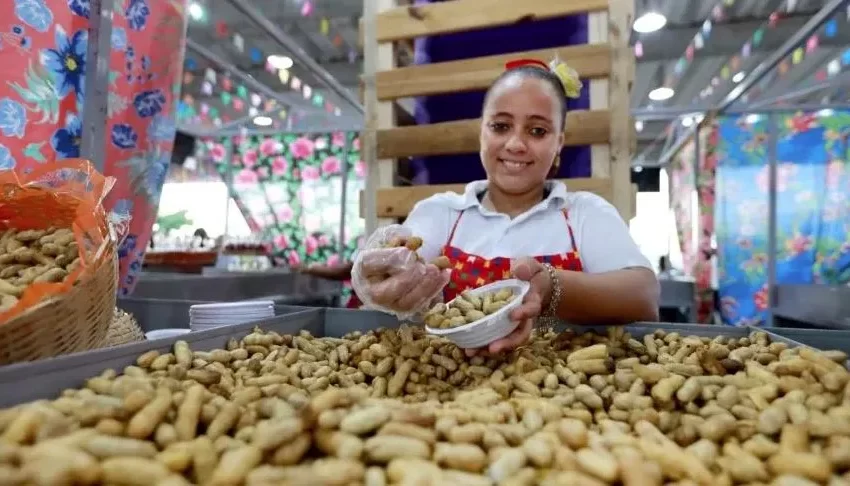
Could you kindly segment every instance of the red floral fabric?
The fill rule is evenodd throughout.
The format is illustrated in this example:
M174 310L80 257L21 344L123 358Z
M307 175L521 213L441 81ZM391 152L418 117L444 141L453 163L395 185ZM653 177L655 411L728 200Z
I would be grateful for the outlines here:
M185 0L115 0L110 50L100 55L109 55L109 67L104 173L118 180L107 201L107 207L121 220L131 216L126 238L119 249L121 270L120 293L125 294L132 290L151 232L161 191L170 161L176 127L174 119L174 101L179 95L186 27ZM0 170L28 171L37 165L80 156L86 67L89 62L87 52L90 0L4 0L0 5L0 73L4 82L0 86Z

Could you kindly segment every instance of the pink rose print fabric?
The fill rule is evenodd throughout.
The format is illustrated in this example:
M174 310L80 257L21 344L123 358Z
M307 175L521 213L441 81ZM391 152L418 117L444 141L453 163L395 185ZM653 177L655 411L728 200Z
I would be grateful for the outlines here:
M282 265L308 265L314 263L338 264L351 259L365 228L358 212L358 197L365 184L365 165L360 158L359 141L356 133L337 133L324 134L235 137L231 140L205 140L202 147L203 156L213 161L224 178L229 165L223 158L226 146L235 146L231 164L234 175L234 190L236 200L248 220L254 223L272 244L276 261ZM339 253L339 219L344 203L341 199L341 185L346 164L348 191L344 251Z

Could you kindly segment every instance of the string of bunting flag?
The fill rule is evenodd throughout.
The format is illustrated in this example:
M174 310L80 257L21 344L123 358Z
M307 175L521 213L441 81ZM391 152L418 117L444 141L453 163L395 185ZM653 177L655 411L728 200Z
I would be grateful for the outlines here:
M714 23L721 21L727 16L728 9L735 4L735 0L720 0L712 9L711 18L704 21L702 25L693 38L688 44L682 56L680 56L674 64L672 72L667 73L664 80L663 87L672 88L680 80L682 76L693 61L696 51L701 50L709 40ZM641 42L637 41L634 46L634 53L637 58L643 57L644 53L644 48Z
M211 125L218 127L235 119L258 115L262 112L271 112L278 107L277 101L257 93L250 92L243 84L235 84L226 73L221 73L211 68L205 68L203 79L198 80L194 71L185 71L183 77L183 88L181 98L177 105L177 119L180 123L196 125ZM279 120L274 120L274 128L280 128L291 116L296 117L300 115L296 112L288 113L282 106L278 114Z
M747 75L740 71L741 66L752 54L753 50L760 46L767 31L774 29L781 24L783 17L795 11L798 0L786 0L784 5L769 15L766 24L755 30L750 38L742 46L740 52L730 57L717 73L692 101L695 102L712 96L716 91L731 87L729 83L740 83ZM822 37L829 38L836 37L842 24L846 24L850 14L850 4L845 12L837 14L823 25L820 30L808 38L804 43L797 47L781 60L777 67L764 77L742 96L741 101L746 102L774 86L777 80L785 78L790 71L819 49ZM846 65L850 64L850 48L837 58L829 61L823 68L815 72L816 81L824 81L840 73Z
M797 47L778 64L776 69L767 75L757 86L757 90L748 96L753 97L766 90L779 79L784 79L795 69L807 59L822 49L821 40L835 38L838 34L841 26L846 26L847 20L850 16L850 4L845 11L835 15L824 24L819 31L808 38L805 43ZM815 81L822 82L832 78L841 73L850 63L850 49L844 49L840 54L823 64L814 74Z
M208 67L203 69L203 80L199 83L195 82L201 71L198 61L191 55L187 55L184 62L183 93L177 107L178 121L195 124L205 123L220 126L232 119L272 112L276 107L276 101L256 93L249 93L245 86L233 82L227 73ZM238 32L233 32L226 22L217 20L214 24L215 36L221 39L228 39L237 53L246 56L252 66L262 67L276 78L282 86L300 95L312 104L335 116L341 116L342 110L327 100L311 86L291 72L293 61L287 57L267 54L259 47L246 45L245 37ZM273 128L280 128L297 122L297 118L306 116L306 110L292 110L288 113L282 106L277 118L273 123ZM206 8L194 0L189 7L190 15L195 22L205 22L207 18ZM302 17L313 17L316 9L310 0L301 0L300 11ZM330 36L332 22L327 17L317 18L321 35ZM330 42L341 48L346 43L341 35L335 34ZM349 49L348 62L357 62L359 53L354 49ZM235 112L232 117L215 106L220 102L221 108L227 108ZM199 92L194 94L188 91L196 84ZM208 98L218 98L214 103Z
M260 111L267 112L274 110L277 102L263 95L251 92L242 84L234 82L227 73L208 67L203 70L203 78L198 84L196 80L199 70L196 60L190 56L186 57L183 81L184 90L178 110L178 117L184 118L207 117L213 125L218 126L229 121L202 99L206 97L217 97L223 107L228 107L237 113L243 113L255 117ZM316 93L310 85L290 73L289 69L276 69L275 73L283 84L316 106L336 116L343 114L340 108L325 100L321 93ZM279 117L284 120L288 114L282 106ZM188 92L196 84L199 91L194 95Z

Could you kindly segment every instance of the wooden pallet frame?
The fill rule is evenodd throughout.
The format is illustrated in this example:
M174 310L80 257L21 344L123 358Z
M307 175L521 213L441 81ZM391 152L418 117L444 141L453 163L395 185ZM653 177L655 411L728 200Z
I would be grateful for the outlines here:
M394 187L395 158L444 154L474 153L478 151L479 119L405 127L394 127L394 101L409 97L483 90L502 72L506 60L523 57L552 58L556 54L569 63L590 86L590 110L575 110L567 115L565 146L591 145L592 178L567 180L569 189L591 191L609 200L628 221L634 214L635 190L630 181L630 163L634 140L634 125L629 112L631 86L634 74L634 57L629 45L629 35L634 16L634 0L457 0L420 6L400 5L405 0L364 0L364 16L361 23L361 36L364 52L363 93L366 125L361 138L361 150L368 169L366 188L361 194L361 214L365 216L367 233L379 226L406 216L416 202L438 192L463 189L461 185L442 185ZM397 68L394 42L410 40L417 37L481 29L583 13L589 14L589 44Z

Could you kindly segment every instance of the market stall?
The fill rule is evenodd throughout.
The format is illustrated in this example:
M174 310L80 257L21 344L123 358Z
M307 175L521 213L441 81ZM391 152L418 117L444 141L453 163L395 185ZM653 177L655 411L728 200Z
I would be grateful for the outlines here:
M842 69L843 47L819 46L818 39L830 39L847 28L841 2L828 2L793 36L784 40L782 47L754 66L738 65L750 74L716 108L687 107L643 115L688 120L692 127L670 145L662 160L670 162L671 200L676 215L685 273L697 281L696 301L700 311L700 322L708 322L716 304L724 323L734 325L772 325L780 313L806 316L812 326L819 322L835 322L836 287L847 285L850 256L844 243L847 212L843 197L848 188L846 148L842 141L847 129L848 112L843 93L847 81ZM801 284L809 285L804 299L795 298ZM717 304L715 300L713 279L717 281Z
M847 339L820 350L774 333L747 328L643 323L614 327L557 325L540 331L511 354L469 356L446 335L402 323L388 314L359 310L288 308L287 315L0 369L0 478L19 484L243 484L247 485L420 484L662 485L675 482L702 485L780 482L786 479L839 486L850 481L846 350L834 349ZM625 2L584 1L584 7L607 13L611 45L566 49L592 49L588 56L610 74L610 108L604 113L577 113L572 118L586 123L570 134L576 142L608 144L613 160L603 176L582 182L609 197L624 216L630 213L632 191L628 183L628 118L624 110L630 67L624 34L632 19ZM393 155L379 143L383 139L400 151L412 134L447 128L384 129L377 125L374 48L379 35L416 35L470 28L472 0L459 0L415 9L389 9L372 18L375 2L367 2L365 24L367 51L365 159L372 175L392 164L375 159ZM550 8L560 15L577 11L576 3L504 2L503 7L476 16L492 26ZM364 210L372 228L379 216L403 216L405 211L379 205L367 189ZM451 125L461 136L448 144L453 151L475 150L470 121ZM177 295L185 278L164 277L149 289ZM393 190L412 196L439 189L433 186L416 189L380 189L377 201ZM489 295L468 303L467 313L484 312ZM231 292L203 277L194 277L213 292ZM510 290L499 300L506 306L519 302ZM814 343L817 337L802 332L800 341Z
M193 266L197 273L205 274L231 272L235 283L246 277L239 272L285 269L277 274L278 279L308 278L284 270L317 263L335 264L351 256L364 229L351 202L362 187L365 173L360 157L358 133L363 121L357 115L359 105L320 65L278 25L269 22L250 2L223 2L205 10L204 19L190 24L186 67L178 116L178 128L193 138L192 171L182 168L179 172L211 172L228 186L229 198L241 214L226 213L220 245L206 257L195 251L183 251L168 258L197 261L204 257L204 268ZM282 66L271 62L276 52L287 52L290 65ZM250 238L230 230L244 219ZM311 297L314 301L327 299L324 294ZM257 243L244 249L246 239ZM160 258L160 250L150 256Z

